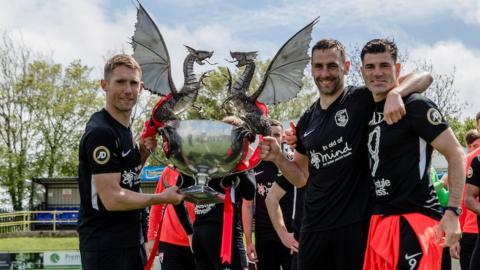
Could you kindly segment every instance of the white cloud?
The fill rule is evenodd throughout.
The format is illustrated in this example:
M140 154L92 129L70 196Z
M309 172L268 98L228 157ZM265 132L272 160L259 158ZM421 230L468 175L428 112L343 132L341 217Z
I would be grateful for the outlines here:
M8 31L16 36L20 36L24 43L33 50L51 55L55 62L68 63L75 59L81 59L84 64L97 67L103 62L103 57L112 51L121 51L130 47L127 43L133 31L135 12L134 8L123 10L122 14L108 14L99 0L69 1L61 0L42 1L22 0L12 2L3 6L0 12L0 25L4 31Z
M480 61L480 51L465 47L463 44L457 41L442 41L431 45L423 45L409 51L410 60L425 60L431 62L433 65L434 72L441 74L450 74L456 69L454 84L455 89L459 90L459 97L462 101L466 101L470 104L463 112L462 117L474 117L477 112L480 111L480 91L477 86L478 84Z
M97 78L101 78L104 59L115 53L121 52L132 53L131 47L128 43L134 31L134 26L136 19L136 10L133 4L124 6L114 14L110 14L101 0L87 0L79 1L57 0L44 1L38 0L21 0L12 2L0 9L0 30L8 31L22 41L28 47L34 50L51 56L55 62L66 64L75 59L81 59L83 63L95 68L93 76ZM186 25L169 26L158 24L168 48L172 64L172 74L178 89L183 82L183 61L187 53L184 45L188 45L196 49L215 51L213 62L218 62L225 66L224 58L230 58L228 50L249 50L253 48L272 54L266 57L273 57L275 45L273 42L263 41L246 42L234 34L234 27L227 27L219 22L213 21L200 27L186 29ZM202 71L215 68L207 65L197 70ZM196 4L192 2L186 6L195 5ZM158 22L159 18L153 18Z
M319 33L334 26L346 29L351 26L364 25L372 31L404 40L409 40L409 33L402 29L402 23L407 23L435 21L438 16L454 16L469 23L480 25L480 1L476 0L362 0L328 1L324 0L270 1L270 6L266 5L258 9L247 7L248 3L231 3L227 4L223 1L210 0L202 2L202 21L193 27L183 24L167 25L159 18L155 18L167 44L172 62L172 72L178 88L183 81L182 62L187 53L182 44L191 46L196 49L215 50L213 61L225 66L224 58L229 58L228 50L259 50L261 59L271 58L283 43L262 37L262 33L279 26L283 28L271 35L287 38L316 16L321 15L320 21L315 31ZM127 43L133 32L136 12L134 5L127 1L122 1L118 10L113 14L109 13L103 0L70 1L66 0L16 0L3 5L0 11L0 29L10 31L16 34L21 34L26 45L35 50L51 55L54 61L66 64L75 59L81 59L83 63L96 68L94 76L100 78L104 57L123 50L131 54L131 46ZM435 54L450 42L420 47L410 52L430 56L436 68L452 66L456 62L458 87L464 91L473 91L473 83L472 74L478 65L478 53L470 49L463 48L460 53L470 53L472 58L466 56L466 63L476 60L475 64L458 63L459 57L441 53ZM189 0L177 5L179 10L186 8L198 8L198 2ZM166 3L171 7L178 3L171 0L164 2L156 0L150 7L159 6ZM232 8L217 10L211 7L222 4ZM212 69L210 65L197 70ZM386 28L389 22L397 23ZM251 33L255 33L258 38L252 38ZM187 23L189 18L183 18Z
M233 22L244 30L255 29L259 24L264 27L297 25L314 18L320 16L319 27L342 27L362 24L369 28L375 28L382 24L421 23L438 20L438 16L449 17L454 16L459 20L468 23L480 25L480 0L406 0L402 1L394 0L347 0L341 1L319 0L298 0L296 1L283 1L267 8L258 10L250 9L245 9L238 12L225 14L221 19ZM248 23L245 22L248 17Z
M466 22L468 23L480 25L480 1L476 0L457 0L455 5L453 9L457 16L461 18Z

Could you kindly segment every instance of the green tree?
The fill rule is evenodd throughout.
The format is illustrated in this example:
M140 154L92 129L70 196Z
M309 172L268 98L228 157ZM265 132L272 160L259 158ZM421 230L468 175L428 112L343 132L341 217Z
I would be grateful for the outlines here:
M463 121L459 120L458 118L446 116L447 120L455 135L462 146L466 147L465 135L468 130L477 128L476 127L475 120L474 118L467 118Z
M82 65L79 60L74 61L65 68L60 65L41 60L36 60L29 65L28 71L22 83L31 90L32 94L29 104L36 119L34 128L41 134L40 152L37 157L38 163L38 170L37 175L44 175L48 177L59 176L71 176L77 174L78 162L78 144L86 122L92 113L100 108L103 102L97 95L98 82L89 78L92 69Z
M36 120L33 116L32 108L28 106L29 101L28 98L31 94L30 89L21 82L28 70L28 64L31 58L31 51L21 44L15 43L7 33L3 33L0 42L0 155L0 184L7 189L12 205L15 210L20 210L26 194L26 184L25 180L31 177L31 169L34 165L32 159L38 149L34 142L40 138L34 129L34 125Z
M12 205L15 210L22 209L28 195L28 188L32 186L25 180L40 176L76 175L78 166L78 143L85 124L92 112L99 109L101 102L97 96L97 83L90 79L91 68L81 65L80 61L74 61L65 68L60 65L41 59L33 59L31 51L21 44L15 42L5 33L0 42L0 185L6 188Z

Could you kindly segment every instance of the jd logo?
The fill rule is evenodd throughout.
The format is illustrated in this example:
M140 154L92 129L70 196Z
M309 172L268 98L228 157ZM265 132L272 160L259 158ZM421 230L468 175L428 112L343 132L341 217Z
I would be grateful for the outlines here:
M429 122L433 125L439 125L441 122L442 124L442 116L440 112L435 108L430 108L427 113L427 118Z
M60 261L60 257L57 253L53 253L52 255L51 253L50 260L50 261L54 263L58 263Z
M109 149L104 146L97 146L93 152L93 158L96 163L101 165L105 164L109 161L110 155Z

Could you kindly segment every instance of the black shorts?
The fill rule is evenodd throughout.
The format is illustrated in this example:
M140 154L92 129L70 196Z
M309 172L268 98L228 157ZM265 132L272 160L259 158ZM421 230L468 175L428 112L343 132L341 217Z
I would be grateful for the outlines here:
M398 269L401 270L405 269L406 270L417 270L419 266L419 263L423 256L423 253L418 239L415 232L407 221L402 217L400 217L400 252L398 264Z
M292 257L290 254L290 250L286 247L283 244L279 238L276 234L265 237L256 236L256 250L258 258L257 270L271 270L290 269Z
M97 251L80 251L81 257L82 269L85 270L143 270L147 260L146 255L145 249L143 245L138 246L118 249L103 250Z
M477 238L477 234L471 233L463 233L461 238L460 241L460 261L461 269L465 269L468 270L470 265L470 263Z
M161 265L161 270L191 270L195 269L195 266L193 254L189 247L181 246L167 243L163 242L160 242L159 247L159 257Z
M301 232L300 236L298 260L298 270L302 270L319 269L319 268L333 270L361 270L363 266L363 262L368 234L368 226L369 222L366 220L338 228L316 232Z
M247 267L246 254L241 234L235 228L233 231L232 252L231 265L222 265L221 262L220 255L222 236L222 229L221 225L213 223L209 224L203 224L194 227L194 232L192 242L194 252L195 264L197 270L219 270L223 269L238 270L242 270Z
M472 270L476 270L480 269L480 237L477 236L475 247L472 253L471 258L469 269ZM480 223L480 218L478 221L479 225ZM480 229L480 226L479 227Z

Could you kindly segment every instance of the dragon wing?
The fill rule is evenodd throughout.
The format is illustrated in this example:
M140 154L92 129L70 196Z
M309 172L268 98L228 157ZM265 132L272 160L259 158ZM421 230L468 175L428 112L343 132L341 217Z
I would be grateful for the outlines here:
M295 97L301 89L302 85L302 79L304 75L304 70L310 59L308 55L308 51L312 30L318 19L317 18L302 29L287 41L277 53L271 62L264 76L261 84L252 97L254 99L266 104L275 104L280 102L289 100Z
M139 2L139 6L137 9L137 21L135 25L135 30L134 35L132 38L133 56L141 66L142 72L142 78L145 88L155 94L166 95L172 92L175 93L177 92L172 80L170 58L163 38L157 26L152 18Z

